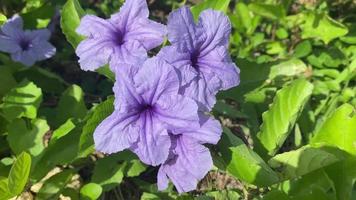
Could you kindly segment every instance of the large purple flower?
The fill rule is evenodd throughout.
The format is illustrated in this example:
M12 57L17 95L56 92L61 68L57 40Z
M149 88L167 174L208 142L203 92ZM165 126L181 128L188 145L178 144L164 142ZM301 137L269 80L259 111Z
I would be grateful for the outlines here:
M116 68L117 80L114 87L115 97L115 111L96 128L94 135L95 146L98 151L106 153L114 153L128 148L135 152L144 163L156 166L167 160L171 143L169 134L170 130L179 130L188 127L198 128L200 125L197 103L191 99L178 94L179 86L179 80L176 72L173 67L164 61L156 58L152 58L145 61L142 67L130 66L124 66Z
M16 15L10 19L1 27L0 34L0 51L12 54L11 55L12 60L19 62L27 66L32 66L35 62L47 59L53 56L56 52L56 48L48 42L50 35L50 31L46 29L36 30L23 30L23 21L21 17Z
M198 183L208 172L212 168L213 164L209 149L202 145L205 143L216 144L220 138L222 130L219 122L209 117L208 120L204 122L201 128L197 129L187 129L179 131L171 135L172 146L169 156L166 162L160 167L157 180L159 189L164 191L168 186L168 177L172 181L179 193L191 191L196 189Z
M162 49L158 56L164 59L178 69L181 74L182 80L182 86L180 93L193 98L199 102L207 108L211 108L215 102L215 95L220 90L225 90L233 87L239 85L239 70L231 60L228 50L228 46L231 29L230 19L221 12L209 9L202 12L199 19L199 23L195 24L193 17L189 8L183 7L170 14L168 21L168 38L172 45Z
M80 25L77 29L77 33L88 37L80 43L76 50L76 53L80 58L79 62L83 70L88 70L92 71L104 65L109 63L111 68L121 63L137 64L143 62L147 57L147 51L159 46L163 42L166 32L165 26L148 19L149 13L146 0L127 0L121 8L119 13L112 15L111 18L106 20L92 15L87 15L82 18Z

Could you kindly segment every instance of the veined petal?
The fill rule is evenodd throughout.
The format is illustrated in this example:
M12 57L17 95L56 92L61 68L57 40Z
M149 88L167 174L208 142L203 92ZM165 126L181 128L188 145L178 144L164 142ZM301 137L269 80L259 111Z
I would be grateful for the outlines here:
M99 38L104 37L108 38L112 37L112 35L116 30L114 26L107 20L98 17L94 15L85 15L81 20L80 24L76 30L76 32L82 35L92 38Z
M117 67L120 67L120 65L128 64L132 65L136 65L140 66L147 58L147 54L146 49L142 46L140 42L133 40L123 43L122 45L116 46L113 49L113 53L111 57L110 64L111 70L115 71Z
M135 85L139 94L144 98L146 103L153 104L164 94L166 95L173 94L178 94L179 86L180 82L177 73L173 67L166 62L156 57L154 57L145 61L142 67L134 78Z
M166 189L168 185L168 178L172 181L179 193L188 192L196 189L198 183L209 171L213 166L212 158L208 149L202 145L198 143L193 139L185 136L179 136L175 139L176 146L173 151L175 156L169 160L164 164L160 168L158 174L158 186L160 190Z
M196 29L196 25L195 25L193 16L189 8L185 6L175 11L174 11L169 15L168 20L168 38L171 43L175 46L177 46L179 51L182 52L191 52L195 50L197 43L201 41L198 37Z
M36 61L37 56L34 51L18 51L12 54L11 55L12 60L19 62L28 67L34 65L34 64Z
M219 46L214 49L207 54L203 57L199 58L199 66L201 71L207 73L213 73L220 79L222 83L222 87L221 89L225 90L234 87L238 85L240 81L239 76L240 71L239 70L235 64L231 61L227 48L223 46Z
M2 51L8 53L14 53L21 50L21 48L18 44L16 40L10 37L4 35L0 35L0 51Z
M17 39L21 37L23 33L23 22L22 18L18 15L15 15L10 19L1 27L1 31L6 35L13 38L17 38Z
M125 41L134 40L140 41L140 43L144 46L146 50L150 50L158 46L163 43L166 33L166 27L162 24L153 21L146 18L141 18L139 19L138 19L130 25L125 34L124 39Z
M34 51L37 57L37 59L38 61L43 60L50 58L55 55L56 51L56 49L53 45L46 41L42 41L37 43L31 48L31 51Z
M186 85L182 86L179 93L185 96L192 98L197 101L198 101L199 105L199 110L203 111L210 111L211 109L214 105L216 101L216 97L215 96L221 87L221 81L212 73L200 73L199 75L194 78L191 82Z
M79 58L79 62L82 69L86 71L94 71L100 67L101 67L108 63L110 59L113 52L112 42L105 39L86 39L81 42L78 46L76 50L76 53Z
M179 78L181 81L181 85L185 85L194 79L198 74L196 70L191 66L190 53L188 52L183 52L185 53L178 52L178 50L176 46L168 46L161 49L157 56L158 57L164 60L176 68L179 76Z
M114 111L114 113L104 120L96 129L94 133L94 137L95 147L98 151L109 154L118 152L128 148L134 143L137 142L139 135L139 128L134 122L138 120L139 116L137 113L125 113L117 111Z
M203 29L204 34L206 37L204 43L200 49L202 55L208 53L216 47L219 46L223 46L227 47L228 44L231 31L231 25L230 21L226 15L220 11L215 11L211 9L209 9L204 11L200 14L199 21L198 25L199 29Z
M195 128L200 127L199 120L198 110L198 106L196 102L192 99L181 95L162 95L157 102L155 106L155 113L157 118L161 121L167 124L170 129L189 127Z
M146 0L126 0L122 7L120 8L120 12L116 13L111 16L110 21L114 24L119 26L119 28L124 29L129 29L132 24L134 24L137 18L148 18L149 14L149 12Z
M153 116L151 112L146 112L141 114L140 121L140 126L139 141L132 146L131 149L133 151L137 154L141 161L149 165L156 166L165 162L168 156L171 143L170 138L167 131L163 125Z

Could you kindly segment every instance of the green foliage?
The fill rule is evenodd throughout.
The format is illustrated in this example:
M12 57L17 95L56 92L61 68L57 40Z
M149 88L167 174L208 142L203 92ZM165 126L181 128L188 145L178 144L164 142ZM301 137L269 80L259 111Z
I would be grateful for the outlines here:
M80 192L82 199L95 200L99 198L102 192L102 187L100 185L93 183L89 183L85 185L80 189Z
M30 173L31 167L31 156L28 154L24 152L19 155L11 168L7 182L9 191L13 196L17 196L18 195L23 191L25 187Z
M79 26L81 17L85 15L85 13L80 4L77 0L67 0L66 4L63 6L61 16L61 26L62 30L66 37L69 43L75 48L84 38L84 37L77 34L75 29Z
M260 131L257 136L259 139L263 147L268 153L270 156L274 155L283 144L288 136L298 116L301 112L305 104L309 98L311 94L313 89L313 85L304 79L300 79L295 81L289 85L278 91L274 100L268 111L262 115L263 121ZM294 94L298 94L297 96Z
M207 9L211 9L218 10L224 12L226 12L228 7L231 0L218 0L220 1L212 0L204 0L203 2L192 7L191 10L195 19L199 19L198 18L201 12Z

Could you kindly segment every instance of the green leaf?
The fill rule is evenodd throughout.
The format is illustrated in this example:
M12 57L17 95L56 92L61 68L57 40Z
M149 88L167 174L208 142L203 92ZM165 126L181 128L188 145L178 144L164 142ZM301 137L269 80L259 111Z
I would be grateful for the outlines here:
M255 13L264 17L275 20L284 18L286 16L286 12L283 6L284 5L278 4L278 5L259 3L250 3L249 5L249 9Z
M84 39L84 37L77 34L75 29L79 26L81 17L85 14L84 10L82 9L78 0L67 0L67 1L63 7L61 15L61 25L62 31L66 37L69 43L75 48L76 48L79 43Z
M0 25L2 25L7 21L7 17L4 15L0 13Z
M305 146L301 148L293 151L292 151L276 155L276 156L269 160L269 164L272 168L276 169L281 172L281 176L282 180L292 179L309 173L320 168L324 167L345 159L341 151L335 148L314 148L309 146Z
M18 156L11 169L10 172L8 180L8 186L9 190L12 194L17 195L21 193L26 185L30 173L31 165L31 156L25 152L23 152Z
M290 132L303 108L305 104L308 100L312 93L313 85L307 81L303 79L299 79L284 87L278 91L276 96L268 111L262 114L263 122L261 126L261 129L257 136L262 146L267 153L271 156L273 156L283 144Z
M292 59L290 60L281 62L277 64L272 66L269 75L269 79L274 79L280 76L294 76L299 75L303 73L307 70L307 67L303 61L299 59Z
M17 85L17 83L10 71L6 68L4 67L0 67L0 97L1 97L11 90L11 89Z
M35 157L39 155L44 149L43 137L50 129L46 121L41 119L35 119L30 121L26 121L23 119L14 119L8 126L8 135L7 139L12 150L15 154L19 154L24 151L28 152Z
M87 109L84 100L84 94L82 90L79 86L75 85L72 85L63 93L61 98L60 99L58 104L57 111L56 126L58 126L62 124L67 121L67 119L71 118L78 119L83 119L87 113Z
M114 111L114 98L110 96L107 100L100 104L95 107L86 118L86 124L84 125L82 134L80 138L79 147L79 155L83 157L87 156L89 154L94 151L94 145L93 134L97 126Z
M332 19L332 18L325 14L308 13L305 17L305 23L301 25L302 33L302 37L303 39L310 38L314 38L319 39L323 41L327 44L334 39L346 35L348 32L348 28L346 27L342 24Z
M235 136L229 129L225 128L222 138L218 145L222 157L225 162L226 167L226 171L238 178L248 183L259 186L268 186L280 181L276 173L260 158L258 154L244 144L242 140Z
M213 109L214 111L232 118L247 118L246 114L243 113L237 110L237 108L222 101L217 101Z
M102 192L102 187L99 185L95 183L89 183L85 185L80 189L81 199L95 200L99 198Z
M24 28L27 29L36 29L47 28L48 24L50 23L52 18L55 14L56 9L55 8L55 7L47 3L42 6L32 10L29 12L21 14L22 19L23 17L24 23Z
M3 113L5 118L10 121L16 118L26 117L32 119L36 118L37 114L37 110L39 106L42 101L42 93L41 89L37 87L34 83L26 81L22 81L16 88L14 88L8 93L4 96L3 100L3 104L0 105L0 109L1 109Z
M0 177L0 200L6 200L10 199L14 196L17 196L12 194L11 194L8 187L8 179L3 177Z
M118 162L122 160L120 152L119 154L113 154L109 156L99 159L96 163L93 173L92 177L91 182L101 185L104 190L104 191L108 191L120 184L122 182L124 175L124 171L126 166L125 162L121 164Z
M207 9L212 9L221 11L225 13L227 12L228 7L231 0L205 0L201 3L191 7L191 10L193 14L194 18L195 19L197 20L201 12Z
M330 117L326 119L322 126L315 134L310 143L314 146L333 146L343 150L353 155L356 155L356 122L355 107L349 104L344 104L332 113Z
M147 166L143 164L140 160L136 159L129 161L127 166L125 170L125 176L130 177L134 177L138 176L143 172L146 170Z
M61 192L69 182L71 179L73 175L73 170L66 170L56 174L44 182L43 186L41 188L37 194L37 199L41 200L54 199L58 199Z
M308 55L312 52L312 46L309 40L305 40L298 44L294 50L294 54L293 56L297 58L302 58Z
M56 142L59 138L61 138L71 132L76 126L73 121L72 119L69 119L57 129L54 131L52 135L50 140L50 144L52 144Z

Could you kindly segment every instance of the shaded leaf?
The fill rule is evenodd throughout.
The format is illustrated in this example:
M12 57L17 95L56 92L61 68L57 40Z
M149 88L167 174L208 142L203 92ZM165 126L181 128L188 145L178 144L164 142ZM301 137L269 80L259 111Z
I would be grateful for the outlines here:
M39 191L36 196L38 200L57 199L58 199L61 192L65 187L67 184L71 179L73 175L73 170L66 170L56 174L47 180L45 181L43 185Z

